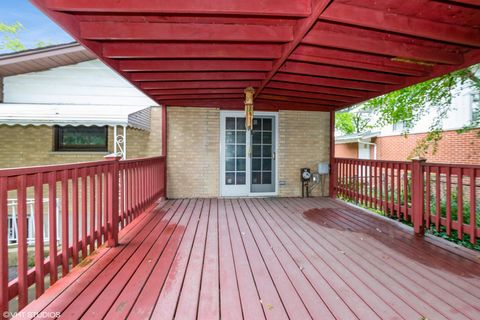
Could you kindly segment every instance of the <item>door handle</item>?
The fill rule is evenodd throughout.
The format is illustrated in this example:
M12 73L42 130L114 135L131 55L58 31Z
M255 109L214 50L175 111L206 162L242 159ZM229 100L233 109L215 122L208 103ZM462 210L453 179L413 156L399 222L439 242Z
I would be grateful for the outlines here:
M274 152L272 152L272 160L275 160L276 156L276 153Z

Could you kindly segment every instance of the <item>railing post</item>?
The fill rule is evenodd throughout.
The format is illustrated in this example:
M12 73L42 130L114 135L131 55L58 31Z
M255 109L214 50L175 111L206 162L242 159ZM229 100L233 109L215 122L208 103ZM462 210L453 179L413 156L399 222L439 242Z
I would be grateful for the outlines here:
M112 247L117 246L118 242L119 222L119 162L122 157L115 155L108 155L104 158L113 162L110 165L108 170L107 183L107 199L108 203L107 208L108 208L107 213L107 246Z
M335 111L330 111L330 123L329 130L330 134L329 141L329 161L330 165L329 172L330 170L329 183L329 196L336 199L337 193L337 182L338 184L337 177L335 157Z
M412 185L411 190L412 216L412 220L414 228L414 233L417 235L424 235L424 206L425 208L424 200L425 196L424 183L424 173L423 166L427 159L419 157L417 157L412 159Z

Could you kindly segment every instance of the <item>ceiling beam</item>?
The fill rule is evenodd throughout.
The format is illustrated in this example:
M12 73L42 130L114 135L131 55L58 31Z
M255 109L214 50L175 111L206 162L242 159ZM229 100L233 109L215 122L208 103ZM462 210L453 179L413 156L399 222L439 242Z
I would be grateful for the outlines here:
M466 5L479 6L480 6L480 2L477 0L448 0L448 1L457 3Z
M159 97L167 95L196 95L219 94L229 94L234 93L243 94L244 88L229 88L225 89L145 89L150 95L155 97Z
M211 1L197 0L189 1L167 0L104 0L100 1L96 0L84 0L80 1L62 0L44 0L45 6L52 10L74 12L109 13L137 13L153 14L157 13L166 14L212 15L243 15L266 16L278 16L305 17L310 15L310 0L221 0Z
M163 96L154 95L156 98L164 100L184 100L205 99L240 99L240 101L242 101L244 96L243 91L238 91L240 92L229 94L213 94L199 95L195 94L191 95L161 95Z
M380 65L355 61L339 59L340 58L331 58L323 56L317 56L298 54L293 53L290 57L289 60L305 62L321 64L336 66L357 68L365 70L385 72L404 75L423 76L427 74L427 72L423 71L409 69L390 66L388 65Z
M389 11L388 12L339 3L334 3L324 11L321 17L322 20L326 20L382 30L436 40L476 47L480 47L480 32L476 29L445 23L405 16Z
M265 78L265 72L140 72L138 73L130 73L131 80L136 81L144 82L149 81L190 81L213 80L261 80Z
M298 83L310 85L321 86L320 88L325 87L331 87L338 91L343 93L338 93L339 95L354 96L360 96L365 91L381 92L386 89L386 85L367 82L339 79L319 77L304 75L293 74L283 73L279 73L271 80L277 81L281 81L294 83Z
M189 88L196 89L196 88L200 89L204 88L208 89L217 88L244 88L250 86L257 87L260 85L260 81L177 81L173 82L144 82L139 84L142 89L184 89Z
M287 82L271 81L266 88L272 88L285 90L298 91L314 93L339 94L340 89L325 87L313 85L305 84L293 83ZM360 91L349 90L348 92L356 92L349 95L352 97L365 97L368 93Z
M268 44L227 44L205 43L163 43L133 42L105 42L103 46L103 55L108 58L122 59L129 58L221 58L244 59L275 59L281 57L281 49L280 45Z
M400 84L404 81L403 77L389 74L360 70L328 66L308 63L287 61L278 71L289 73L301 74L317 76L364 81L379 83L396 84Z
M294 29L294 39L290 42L284 45L283 52L281 56L275 61L273 66L271 70L266 77L262 82L260 86L255 93L255 97L257 97L278 71L284 63L301 42L305 36L315 24L318 19L323 12L328 6L332 0L311 0L312 6L313 7L311 13L308 17L298 21Z
M291 102L306 103L324 105L341 106L349 104L350 103L345 102L328 100L323 100L313 99L307 98L295 97L280 95L273 95L265 94L263 91L262 94L257 97L260 99L266 100L281 101Z
M263 60L228 60L188 59L183 60L177 59L171 59L167 60L119 60L119 66L122 70L132 72L137 71L141 72L142 71L267 71L271 70L273 64L271 61Z
M98 21L93 22L80 22L81 36L86 39L97 40L109 40L156 41L203 41L220 42L224 41L237 42L287 42L293 40L293 34L292 27L288 26L228 24L176 23L156 23L107 21L109 22Z
M367 37L363 37L355 36L344 33L323 30L316 28L309 32L309 34L304 38L303 43L313 45L323 46L350 50L383 55L397 58L401 58L424 62L448 64L461 64L463 61L462 55L457 53L443 51L438 48L434 48L403 42L393 41L381 39L374 39Z
M281 89L267 88L262 91L262 95L264 94L281 96L298 97L314 99L322 100L326 100L346 102L354 102L358 100L358 98L341 96L339 95L324 94L322 93L304 92L294 91Z

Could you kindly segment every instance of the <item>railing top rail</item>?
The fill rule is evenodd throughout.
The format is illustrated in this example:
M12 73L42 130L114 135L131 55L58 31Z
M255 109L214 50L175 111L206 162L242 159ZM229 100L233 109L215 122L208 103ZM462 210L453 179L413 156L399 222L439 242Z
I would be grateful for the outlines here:
M480 171L480 165L462 164L454 164L436 163L427 162L423 165L425 166L434 167L447 167L454 168L473 169L479 169Z
M384 160L378 160L366 159L348 158L341 158L337 157L336 156L335 161L356 161L360 162L360 161L364 162L381 163L389 163L406 164L410 164L413 162L409 161L402 161Z
M111 160L98 160L100 161L82 162L63 164L47 165L27 167L12 168L0 169L0 177L13 177L23 175L31 175L39 173L57 172L59 171L75 169L80 169L96 167L111 164ZM129 163L142 162L152 160L159 160L165 158L162 156L157 156L159 157L141 158L125 160L122 160L121 163Z

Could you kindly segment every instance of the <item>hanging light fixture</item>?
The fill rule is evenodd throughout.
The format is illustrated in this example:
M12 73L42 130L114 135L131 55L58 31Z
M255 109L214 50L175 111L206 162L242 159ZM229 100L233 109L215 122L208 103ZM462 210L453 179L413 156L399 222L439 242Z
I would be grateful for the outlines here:
M253 105L254 95L255 91L253 87L248 87L244 90L245 96L245 102L244 100L245 106L245 122L246 130L252 130L253 124L253 113L254 113L253 109Z

